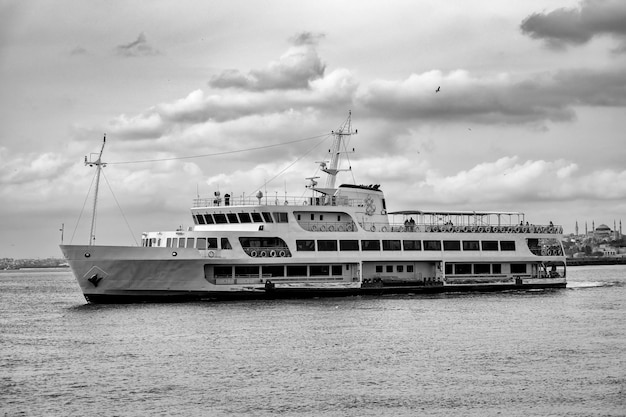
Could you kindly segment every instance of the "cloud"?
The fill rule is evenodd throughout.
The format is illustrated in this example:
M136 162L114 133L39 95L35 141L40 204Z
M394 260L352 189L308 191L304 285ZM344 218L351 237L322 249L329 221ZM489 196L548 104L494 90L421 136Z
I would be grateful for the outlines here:
M547 13L534 13L524 19L520 26L521 31L532 38L544 40L550 48L561 49L568 45L581 45L586 43L596 36L610 35L619 39L622 45L614 51L623 53L626 49L626 2L619 0L585 0L580 3L578 8L560 8Z
M76 47L72 49L69 53L72 56L88 55L88 51L85 48L80 46L76 46Z
M118 45L115 49L117 54L121 56L128 57L132 57L149 56L158 55L161 53L151 45L148 42L144 33L142 32L135 41L131 42L127 44Z
M452 71L446 74L437 70L419 74L412 74L404 80L375 80L359 90L355 101L366 109L371 116L407 120L450 120L489 124L526 124L542 126L548 121L559 122L575 119L574 105L604 106L626 106L626 71L618 70L588 70L563 71L552 74L541 73L523 77L506 73L482 76L474 75L464 70ZM438 86L442 86L439 93L434 92Z
M276 61L271 62L263 69L251 70L246 74L234 69L226 70L210 79L209 86L215 88L236 88L253 91L301 89L309 88L310 81L324 77L325 65L321 60L317 52L317 44L324 35L304 32L291 39L292 46Z
M67 161L59 154L49 152L41 154L34 153L21 155L15 155L9 156L8 148L0 147L0 184L5 185L20 185L40 181L48 181L52 179L63 172L67 165Z
M606 169L583 173L577 164L563 160L548 161L540 160L520 161L519 156L504 157L492 162L481 163L468 170L464 170L448 176L442 176L433 170L428 171L422 181L418 182L412 191L423 200L457 205L480 206L499 204L509 201L520 203L555 201L574 201L580 199L591 199L599 201L626 199L626 170L619 171Z

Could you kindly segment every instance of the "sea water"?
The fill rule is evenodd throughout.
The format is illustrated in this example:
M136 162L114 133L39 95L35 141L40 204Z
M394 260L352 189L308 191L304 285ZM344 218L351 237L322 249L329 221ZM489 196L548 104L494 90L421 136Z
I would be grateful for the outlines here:
M87 305L69 270L0 271L0 416L224 416L229 415L284 416L626 416L626 266L569 267L567 288L554 290L320 299L169 304Z

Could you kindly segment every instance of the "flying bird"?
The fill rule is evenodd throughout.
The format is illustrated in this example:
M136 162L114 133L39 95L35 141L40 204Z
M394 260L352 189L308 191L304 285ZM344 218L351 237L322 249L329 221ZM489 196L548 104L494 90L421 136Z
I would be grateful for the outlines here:
M438 86L437 90L436 88L436 93L440 92L440 86Z

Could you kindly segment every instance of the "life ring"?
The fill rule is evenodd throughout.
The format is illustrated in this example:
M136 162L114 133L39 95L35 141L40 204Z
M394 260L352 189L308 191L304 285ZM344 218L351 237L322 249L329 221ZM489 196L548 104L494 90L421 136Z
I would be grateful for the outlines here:
M376 228L373 224L370 229L371 232L375 232L376 230Z
M432 229L431 226L426 226L426 232L431 232Z
M387 232L387 227L385 226L384 225L381 229L382 232Z
M485 232L484 231L484 227L480 226L478 228L478 232L481 233Z
M281 257L285 257L286 256L286 252L283 250L282 249L279 253L280 258Z
M343 232L344 230L343 226L338 226L338 230L339 232Z
M325 231L326 228L325 225L321 225L320 227L320 231Z
M352 225L348 225L346 228L346 229L348 232L352 232L353 231L353 227Z
M521 231L521 228L518 226L516 226L514 230L517 234L518 233Z
M312 225L311 227L311 231L316 231L317 229L316 225Z
M215 256L215 252L213 251L208 251L207 255L208 255L209 258L213 258Z
M439 227L437 226L433 226L432 228L432 232L439 232Z
M550 226L549 228L548 226L548 229L547 233L554 233L554 228Z
M260 254L261 257L266 257L267 255L266 251L261 251Z
M250 256L253 257L257 257L258 253L257 255L257 251L254 250L250 252Z
M331 224L328 228L329 231L332 232L334 231L334 226L332 225Z
M528 227L524 226L523 228L522 226L522 231L523 233L527 233L528 231Z
M277 251L273 250L271 251L270 252L270 256L272 257L276 257L276 252Z
M471 231L469 230L471 230L469 226L464 226L463 228L463 232L467 233Z

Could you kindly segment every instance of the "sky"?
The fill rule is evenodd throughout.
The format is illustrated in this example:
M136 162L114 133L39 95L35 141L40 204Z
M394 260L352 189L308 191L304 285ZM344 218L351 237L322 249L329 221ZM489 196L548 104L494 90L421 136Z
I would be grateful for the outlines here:
M250 196L261 190L269 195L307 196L305 177L319 175L318 167L331 145L329 133L342 125L350 111L357 134L350 138L350 168L338 182L381 185L389 209L523 211L531 224L563 224L565 234L603 224L626 221L626 3L622 0L531 0L507 3L499 0L345 1L230 0L133 2L114 0L77 1L0 0L0 257L28 258L60 257L59 243L86 244L89 240L95 169L83 161L99 152L106 133L96 226L96 243L135 245L142 232L191 226L190 208L195 197L209 197L217 190L237 196Z

